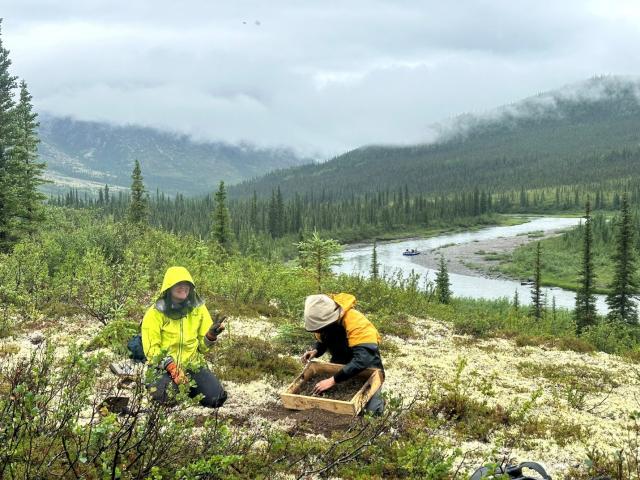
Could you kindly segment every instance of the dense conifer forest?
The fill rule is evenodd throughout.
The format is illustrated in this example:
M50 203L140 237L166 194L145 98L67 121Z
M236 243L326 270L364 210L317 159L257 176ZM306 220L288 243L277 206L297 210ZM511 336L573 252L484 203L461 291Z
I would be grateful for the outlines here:
M397 191L406 185L412 194L439 194L478 189L496 193L514 189L532 190L577 185L599 184L637 177L640 173L639 127L640 105L636 81L613 77L597 77L586 82L571 93L560 90L539 95L502 109L487 117L461 117L451 131L433 144L404 147L370 146L359 148L324 163L277 171L250 182L244 182L230 190L231 197L249 197L254 190L261 196L268 196L278 187L287 199L295 193L321 195L340 199L381 190Z

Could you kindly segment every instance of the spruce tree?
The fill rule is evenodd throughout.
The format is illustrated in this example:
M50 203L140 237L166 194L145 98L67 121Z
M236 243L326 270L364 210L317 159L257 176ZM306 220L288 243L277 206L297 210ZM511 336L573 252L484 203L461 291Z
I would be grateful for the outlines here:
M374 239L372 254L371 267L371 278L375 280L379 279L379 266L377 254L377 243Z
M448 272L445 259L443 255L440 256L439 270L436 276L436 293L439 303L446 304L450 303L452 293L450 289L450 285Z
M302 264L312 271L316 284L318 293L322 292L324 278L332 274L331 267L342 263L341 253L341 247L338 242L332 239L322 239L315 230L313 235L308 239L297 244L300 254Z
M14 96L13 91L16 87L17 77L10 75L9 68L11 64L8 50L4 48L0 30L0 251L5 251L9 249L12 243L18 208L17 189L18 184L17 171L11 150L15 143L15 133Z
M226 201L226 192L224 182L220 180L219 188L215 195L215 203L213 231L213 237L218 244L226 251L230 251L231 245L230 217Z
M251 229L256 232L260 230L258 223L258 213L257 198L257 194L254 189L253 194L251 201L249 222Z
M514 293L513 305L515 312L518 312L519 310L519 306L520 306L518 290L516 289Z
M596 323L596 301L594 289L595 287L595 274L593 262L593 236L590 200L587 200L585 210L585 222L583 228L582 264L579 273L579 282L578 289L576 293L574 316L578 333L582 332L587 327Z
M614 263L614 277L606 300L609 307L608 317L612 320L624 322L631 324L637 324L637 309L634 299L635 293L638 289L638 283L636 278L635 257L633 249L633 240L632 219L630 214L628 197L626 193L621 197L621 213L618 221L615 239L615 250L612 258Z
M139 225L144 225L148 223L149 212L148 199L146 194L139 162L136 158L132 175L131 198L128 214L129 220L133 223Z
M303 248L305 240L305 236L303 230L298 231L298 242L293 244L296 246L298 254L298 259L299 265L303 268L307 268L306 262L306 258L304 256L303 252Z
M540 242L536 242L536 251L534 259L534 282L531 299L532 301L531 310L532 316L538 320L542 319L544 308L544 297L541 288L541 246Z
M269 205L268 220L268 226L269 232L273 238L279 238L285 234L285 225L284 202L279 185L272 193L271 200Z
M272 238L277 238L281 235L279 228L280 221L279 218L278 204L275 190L272 190L271 200L270 200L268 212L268 230Z
M20 212L21 223L20 228L23 232L31 232L35 230L38 222L42 220L43 216L42 202L46 197L37 189L44 181L42 177L46 164L38 160L38 145L39 141L37 131L39 124L37 120L37 114L33 112L32 98L28 91L26 84L23 80L20 84L20 93L19 102L15 109L16 133L16 140L14 148L11 152L17 169L18 183L17 190Z
M278 236L283 236L285 233L285 213L283 197L281 191L280 187L278 185L276 192L276 200L277 222L277 226Z

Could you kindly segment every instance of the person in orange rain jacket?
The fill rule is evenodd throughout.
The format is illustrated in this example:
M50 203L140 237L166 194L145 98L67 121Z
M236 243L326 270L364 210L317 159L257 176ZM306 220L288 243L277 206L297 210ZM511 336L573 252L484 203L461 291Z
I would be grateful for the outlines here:
M308 296L305 301L304 315L305 329L315 334L316 343L300 358L305 365L312 358L321 356L328 350L331 354L331 362L345 365L342 369L333 376L317 383L314 389L314 394L319 394L333 387L338 383L346 381L367 368L378 368L384 371L382 361L379 350L380 336L374 325L360 312L354 309L356 299L353 295L345 293L330 295L321 294ZM383 413L384 407L384 402L378 390L369 401L365 407L366 411L379 415Z

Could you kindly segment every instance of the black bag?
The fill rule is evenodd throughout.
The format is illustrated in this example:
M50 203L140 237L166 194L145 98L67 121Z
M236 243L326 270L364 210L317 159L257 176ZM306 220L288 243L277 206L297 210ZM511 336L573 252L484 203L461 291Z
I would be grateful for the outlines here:
M130 352L130 356L134 361L144 363L147 361L144 351L142 343L141 335L137 334L128 341L127 346Z
M490 475L508 475L509 480L538 480L537 478L524 475L522 471L523 468L528 468L536 472L541 475L542 479L547 480L551 480L551 478L540 464L533 462L523 462L518 465L508 465L504 467L500 466L494 469L487 467L483 467L477 470L470 478L470 480L479 480Z

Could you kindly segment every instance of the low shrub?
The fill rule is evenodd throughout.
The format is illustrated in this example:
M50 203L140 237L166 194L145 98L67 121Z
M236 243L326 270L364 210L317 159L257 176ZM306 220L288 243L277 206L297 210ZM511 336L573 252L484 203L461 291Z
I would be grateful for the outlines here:
M462 358L457 361L455 377L450 381L443 381L438 384L438 388L432 391L426 404L418 409L422 408L425 416L437 416L449 422L453 422L455 432L462 438L484 441L488 441L491 434L496 430L514 423L510 412L501 405L489 406L486 398L482 401L473 393L480 393L485 397L493 396L492 384L495 379L482 377L478 372L466 372L467 363L466 359Z
M399 446L396 436L406 417L407 408L391 398L384 415L378 418L357 418L348 431L337 432L331 440L292 435L263 424L249 431L231 426L214 415L210 416L196 429L192 410L183 408L195 405L198 401L180 393L177 404L171 406L147 401L143 382L137 382L134 390L127 390L128 406L117 414L110 411L108 399L125 395L116 384L97 382L99 358L72 347L67 357L55 359L53 347L38 348L31 356L15 362L0 362L0 430L3 440L0 444L0 478L117 478L125 480L175 478L194 480L201 478L271 478L286 475L302 478L335 476L345 478L372 478L365 472L385 471L403 473L419 472L421 478L445 479L453 459L438 441L429 438L407 437Z
M128 356L129 352L127 348L127 342L140 331L138 322L127 320L114 320L100 330L100 331L89 343L86 348L87 351L92 351L101 348L106 348L119 355L124 355Z
M305 352L308 347L313 344L315 338L312 334L304 330L300 324L291 322L283 322L277 328L277 334L274 341L278 344L280 350L291 355L300 355Z
M557 419L559 418L549 419L532 418L521 424L519 431L525 440L536 438L552 438L559 447L564 447L574 442L584 441L589 436L589 429L579 424L566 419Z
M0 345L0 358L9 356L13 355L17 353L22 349L19 345L11 343L7 343L9 344Z
M281 355L273 343L262 339L246 336L236 336L229 340L222 342L207 353L207 357L213 364L216 372L222 380L228 380L240 383L246 383L262 379L268 376L274 377L280 381L290 380L301 371L301 363L293 358Z
M485 402L478 401L468 397L464 398L458 398L450 394L446 394L430 406L425 414L438 415L454 423L454 429L456 433L466 440L470 439L488 442L492 433L498 429L510 426L513 422L509 411L501 405L490 406Z
M411 318L408 314L400 313L395 315L371 315L368 317L376 327L381 335L391 335L405 339L414 339L418 336Z
M637 349L640 342L640 326L634 326L619 322L614 322L603 320L594 325L587 328L581 336L582 339L592 344L599 350L609 353L620 354Z
M597 404L600 398L619 385L618 381L613 379L606 370L579 364L548 365L526 361L515 365L520 374L526 377L536 379L543 379L549 382L551 390L556 398L565 402L571 408L578 410L585 410Z
M550 339L548 336L535 336L524 334L516 334L514 341L518 347L532 346L537 347L544 345L548 343Z
M566 478L578 480L589 480L597 478L616 480L635 480L640 478L640 412L633 412L628 420L627 436L620 439L619 449L612 451L603 450L594 445L589 446L586 457L580 465L569 467Z
M632 349L623 353L623 357L633 363L640 363L640 347L638 346L637 346Z
M523 334L517 334L514 340L517 346L521 347L528 346L534 346L538 347L542 345L560 350L568 350L580 353L587 353L596 351L596 348L590 343L582 338L569 336L555 337L548 335L541 335L539 336Z
M563 336L555 339L552 343L554 347L560 350L568 350L580 353L588 353L596 351L597 349L592 343L582 338L576 337L567 336Z

